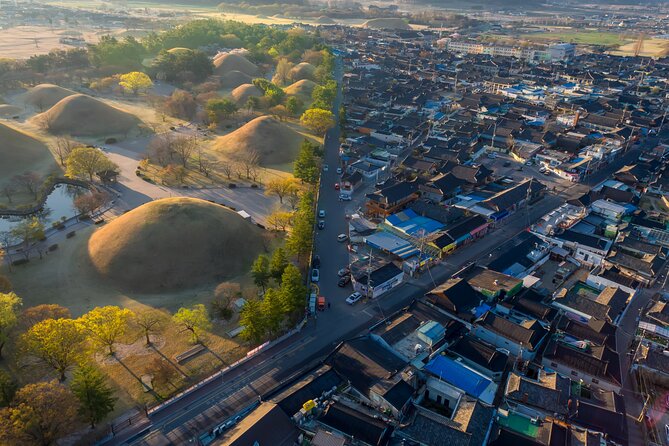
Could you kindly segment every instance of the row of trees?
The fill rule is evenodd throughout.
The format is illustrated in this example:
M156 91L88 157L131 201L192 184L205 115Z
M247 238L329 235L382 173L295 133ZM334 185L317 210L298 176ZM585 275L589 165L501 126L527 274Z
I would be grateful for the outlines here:
M294 322L296 318L304 308L306 292L301 272L296 266L289 263L286 251L282 248L277 248L271 256L261 255L257 258L252 267L251 273L256 284L264 292L261 300L250 300L243 307L240 314L240 323L244 328L242 336L254 344L276 337L283 329L286 323Z

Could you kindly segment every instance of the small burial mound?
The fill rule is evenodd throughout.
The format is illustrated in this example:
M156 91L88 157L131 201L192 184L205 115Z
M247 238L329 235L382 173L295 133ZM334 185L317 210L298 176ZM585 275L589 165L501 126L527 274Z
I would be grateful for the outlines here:
M404 19L400 18L374 18L376 19L371 19L366 22L361 26L365 28L378 29L393 29L408 30L412 28L409 25Z
M221 75L220 82L222 88L233 89L241 85L246 84L250 84L254 78L240 71L233 70Z
M336 22L331 18L327 16L319 16L315 21L315 23L320 24L326 25L331 24L335 24Z
M316 68L311 64L307 62L301 62L292 68L289 74L290 78L294 81L297 81L305 79L313 79Z
M168 53L175 54L187 54L193 51L191 49L183 47L175 47L168 50L167 51Z
M221 75L233 71L239 71L250 76L256 76L258 73L258 67L243 56L235 53L228 53L215 58L213 62L214 66L214 74Z
M296 82L286 87L284 90L287 95L297 96L304 100L310 99L313 91L317 84L312 81L307 79L303 79Z
M56 165L53 157L47 146L41 141L31 136L5 124L0 124L0 185L6 183L13 175L20 174L27 171L40 170L44 167L48 168Z
M228 280L247 273L252 262L263 249L262 229L233 211L222 206L198 199L181 197L157 200L143 205L119 217L93 233L88 244L89 257L96 271L105 279L122 289L138 292L156 292L182 289L216 281Z
M39 84L26 92L23 97L23 100L25 104L33 106L41 110L45 110L51 107L61 100L69 96L76 94L74 91L52 84Z
M243 84L232 90L231 95L232 98L235 103L242 106L247 102L250 97L254 96L259 98L263 96L263 92L254 85L250 83L246 83L248 84Z
M37 122L41 123L49 132L57 134L62 133L79 136L95 136L124 134L138 126L141 122L136 116L81 93L64 98L47 111L32 118Z
M18 115L22 113L23 109L17 106L6 104L1 104L0 107L0 117L10 117Z
M213 146L214 150L232 156L242 156L246 153L254 152L258 154L260 164L266 166L279 165L292 162L296 156L300 145L305 138L297 132L284 124L268 116L262 116L253 120L236 130L215 140Z

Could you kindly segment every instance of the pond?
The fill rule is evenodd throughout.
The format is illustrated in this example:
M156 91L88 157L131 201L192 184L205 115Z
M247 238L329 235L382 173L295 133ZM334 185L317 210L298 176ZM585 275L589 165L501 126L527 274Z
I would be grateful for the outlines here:
M45 229L49 229L54 222L64 219L75 217L78 213L74 205L74 199L79 195L89 190L81 186L77 186L63 183L55 184L54 190L47 196L42 209L29 217L36 216L44 223ZM23 219L27 217L11 216L2 216L2 211L0 211L0 233L10 231Z

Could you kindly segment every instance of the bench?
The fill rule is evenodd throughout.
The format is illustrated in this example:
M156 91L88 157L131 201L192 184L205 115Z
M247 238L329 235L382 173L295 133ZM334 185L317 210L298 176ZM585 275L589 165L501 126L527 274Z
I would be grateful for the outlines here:
M198 354L205 350L205 348L201 343L195 346L184 352L174 356L175 361L180 364L192 358Z

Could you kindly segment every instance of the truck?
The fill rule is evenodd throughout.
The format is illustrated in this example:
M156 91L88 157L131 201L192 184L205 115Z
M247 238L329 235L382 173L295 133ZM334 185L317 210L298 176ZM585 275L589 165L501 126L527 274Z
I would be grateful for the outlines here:
M324 296L318 296L317 301L317 307L319 311L324 311L326 306L326 301Z

